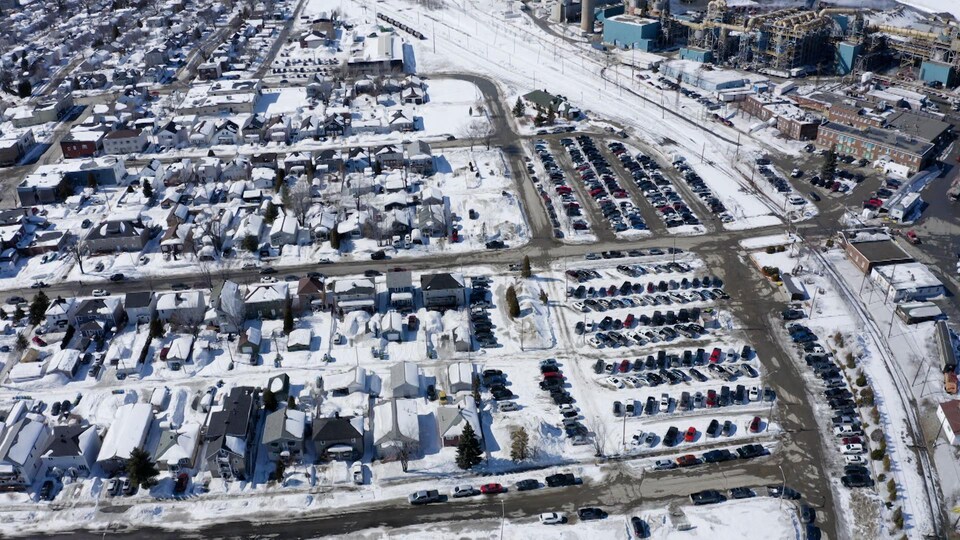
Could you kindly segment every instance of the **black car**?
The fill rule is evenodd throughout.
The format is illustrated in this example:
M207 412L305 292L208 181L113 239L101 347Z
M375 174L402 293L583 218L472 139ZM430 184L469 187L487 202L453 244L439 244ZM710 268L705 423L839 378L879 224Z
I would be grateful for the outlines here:
M631 523L635 536L640 539L649 538L650 532L648 524L642 519L635 516L631 518Z
M578 509L577 513L579 518L583 521L592 520L603 519L607 517L607 513L601 509L592 507Z
M693 493L689 496L694 505L716 504L727 500L718 490L705 490L704 491Z
M533 490L539 488L539 482L534 479L525 479L517 482L516 487L517 491L522 491Z
M123 281L125 278L124 274L120 273L117 273L110 276L110 281Z
M841 482L843 486L850 488L869 487L873 485L873 481L868 475L852 473L846 475L841 478Z
M386 259L386 255L384 251L382 250L378 250L370 255L371 260L382 260Z
M364 274L367 277L375 277L381 275L381 272L371 269L365 271Z
M711 437L716 437L720 435L721 426L718 420L713 419L706 430L706 434Z
M816 519L816 513L815 509L808 505L804 504L805 505L801 505L800 512L800 518L802 522L808 524L813 523Z
M821 530L816 526L812 524L808 524L806 528L806 536L807 540L821 540Z
M259 274L265 275L277 273L277 270L272 267L263 267L259 272Z
M755 493L750 488L744 487L739 487L731 489L731 494L732 498L737 499L742 499L755 497Z
M571 473L558 473L546 477L545 481L548 487L558 487L571 486L577 484L576 477Z

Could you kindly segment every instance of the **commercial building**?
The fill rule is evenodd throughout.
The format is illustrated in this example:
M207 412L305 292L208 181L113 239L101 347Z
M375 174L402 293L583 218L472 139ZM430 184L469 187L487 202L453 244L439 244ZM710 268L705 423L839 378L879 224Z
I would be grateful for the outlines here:
M32 129L27 129L17 136L0 138L0 166L8 166L16 164L27 152L36 143Z
M711 66L690 60L675 60L662 63L660 70L662 75L672 80L680 79L685 83L712 92L735 88L741 88L748 85L750 81L744 74L730 70L713 69Z
M944 288L942 283L924 264L916 262L878 266L871 271L871 277L883 290L887 299L897 302L927 300L944 294Z
M791 99L766 93L749 94L741 105L741 110L765 122L775 119L777 129L786 137L796 140L816 140L818 131L819 122L815 117L799 108Z
M877 267L889 265L903 264L912 262L913 258L887 237L862 241L857 241L848 239L845 243L845 251L850 261L864 274L869 274Z
M816 144L826 148L834 148L837 152L872 161L887 161L904 166L911 172L915 172L926 167L932 163L936 154L935 145L911 135L907 135L894 131L870 127L858 128L834 122L828 122L819 127Z
M60 143L61 148L64 158L70 159L81 158L89 158L97 155L103 150L103 142L105 134L103 131L89 130L72 130Z

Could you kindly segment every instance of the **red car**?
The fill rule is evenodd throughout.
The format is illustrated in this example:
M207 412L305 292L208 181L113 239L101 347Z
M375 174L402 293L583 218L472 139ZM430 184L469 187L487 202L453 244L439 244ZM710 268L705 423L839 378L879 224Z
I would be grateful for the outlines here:
M490 483L488 484L481 485L480 490L481 494L497 494L502 493L507 491L501 484L497 483Z
M761 430L761 421L760 417L754 417L749 426L749 431L752 433L759 433Z
M542 374L544 380L549 379L562 379L563 377L561 373L557 371L549 371L551 372L546 372Z
M684 436L684 441L687 442L693 442L695 438L697 432L696 428L691 426L692 427L689 427Z
M676 461L678 466L683 467L698 465L700 461L696 456L692 455L684 455L677 458Z
M850 444L863 444L863 440L858 436L853 436L855 437L850 437L841 439L842 443L843 444L845 445Z
M717 406L717 395L715 390L708 390L707 395L706 403L708 407L712 408Z
M624 320L624 327L632 327L634 324L635 318L633 314L632 313L627 315L627 316Z
M621 362L619 370L624 373L629 372L631 367L631 363L630 361L625 359Z
M32 339L33 343L34 343L39 346L45 346L48 344L38 336L34 336Z
M180 473L177 478L174 488L174 493L181 494L185 492L188 484L189 476L187 473Z
M718 363L721 357L721 350L718 348L714 348L711 354L709 359L710 363Z

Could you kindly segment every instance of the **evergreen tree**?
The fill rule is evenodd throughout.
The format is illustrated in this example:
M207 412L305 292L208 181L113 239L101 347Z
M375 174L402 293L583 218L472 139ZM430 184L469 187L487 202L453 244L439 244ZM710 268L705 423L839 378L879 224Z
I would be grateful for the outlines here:
M36 325L43 321L45 313L50 304L50 301L46 294L41 290L32 300L29 310L29 321L31 325Z
M524 116L525 112L525 106L522 101L520 97L518 97L512 111L515 117L520 117Z
M150 199L153 197L153 189L152 184L148 181L144 181L142 188L142 194L145 198Z
M258 247L258 238L254 235L246 235L242 242L242 248L252 253L257 251Z
M275 394L271 389L267 388L263 394L263 403L264 407L268 412L272 412L276 410L279 404L277 398Z
M545 290L541 289L539 298L542 304L547 305L549 300L548 296Z
M329 237L331 248L338 250L340 249L341 243L340 234L336 225L335 225L330 232Z
M546 118L546 123L551 124L555 123L556 119L556 113L553 107L551 106L548 110Z
M132 484L146 487L153 482L159 473L156 463L152 461L149 453L141 448L134 448L131 452L126 467L127 474Z
M19 83L17 92L19 97L24 98L29 97L32 93L32 85L30 81L26 79L24 79Z
M283 328L285 334L288 335L294 330L294 319L292 307L292 301L289 297L286 301L284 309Z
M21 58L20 65L21 69L22 70L20 71L25 72L29 70L29 62L26 54L25 52Z
M525 255L522 261L521 275L523 278L527 278L531 277L531 265L529 256Z
M470 422L465 422L464 427L460 436L460 441L457 447L456 465L462 469L470 469L478 464L482 462L482 449Z
M517 462L525 460L529 458L529 436L524 427L521 427L511 432L511 459Z
M833 146L825 152L823 163L821 167L821 179L825 181L832 180L835 178L836 167L837 163L837 155Z
M268 224L272 224L276 219L279 215L279 210L276 204L271 201L267 203L267 205L264 214L264 222Z
M164 332L164 326L162 322L155 315L150 322L150 326L149 330L151 338L159 338L163 336Z
M25 314L21 306L18 305L15 310L14 314L14 318L19 321L20 320L25 316Z
M16 344L15 346L17 351L22 351L26 349L29 344L26 337L23 333L18 333L16 340Z
M520 314L520 308L517 296L516 291L513 285L510 285L506 292L506 300L509 314L511 318L517 318Z

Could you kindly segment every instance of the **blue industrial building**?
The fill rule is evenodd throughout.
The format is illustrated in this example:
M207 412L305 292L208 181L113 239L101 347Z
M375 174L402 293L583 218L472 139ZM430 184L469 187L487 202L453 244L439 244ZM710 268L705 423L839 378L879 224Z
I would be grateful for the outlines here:
M692 47L684 47L680 49L679 55L680 59L689 60L702 63L713 63L713 56L712 51L704 49Z
M953 86L956 81L956 73L954 69L951 65L933 61L925 61L921 63L920 72L920 78L925 82L939 82L945 87Z
M656 20L627 15L618 15L605 19L603 29L603 42L620 48L637 49L648 52L656 49L660 30L660 23Z
M841 75L847 75L854 69L855 63L861 52L862 48L862 44L858 43L842 42L837 43L836 60L836 74Z

